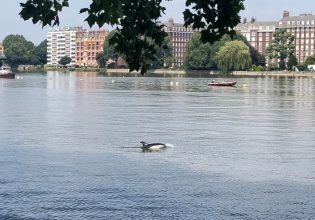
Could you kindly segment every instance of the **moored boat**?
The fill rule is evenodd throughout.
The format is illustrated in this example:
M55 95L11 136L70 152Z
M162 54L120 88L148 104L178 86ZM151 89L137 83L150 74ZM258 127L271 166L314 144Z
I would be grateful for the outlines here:
M15 78L15 74L12 72L10 67L8 66L1 66L0 69L0 78L8 78L13 79Z
M213 80L207 84L210 86L235 86L237 82L235 81L215 81Z

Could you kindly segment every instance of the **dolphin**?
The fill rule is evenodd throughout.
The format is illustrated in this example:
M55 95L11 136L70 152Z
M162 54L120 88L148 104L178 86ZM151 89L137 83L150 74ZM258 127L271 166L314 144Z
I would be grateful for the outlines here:
M149 144L143 141L139 142L144 146L141 146L142 152L155 152L163 150L164 150L168 147L165 144L161 143L151 143Z

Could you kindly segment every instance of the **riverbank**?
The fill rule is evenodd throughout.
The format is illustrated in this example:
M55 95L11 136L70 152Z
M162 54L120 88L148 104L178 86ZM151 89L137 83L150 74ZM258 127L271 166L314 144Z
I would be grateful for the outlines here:
M284 71L266 71L262 72L244 71L235 71L229 74L224 74L218 71L205 71L193 70L191 71L181 70L159 69L157 70L150 70L145 74L148 75L157 75L167 77L167 76L184 77L315 77L315 72L304 72ZM130 73L128 69L109 69L105 72L110 76L121 75L132 75L136 76L140 75L140 73L135 71Z
M158 69L154 70L150 70L144 75L147 76L176 77L178 78L185 77L315 77L315 72L305 72L283 71L263 71L259 72L249 71L235 71L229 74L224 74L218 71L191 70L188 71L180 69ZM41 69L37 68L36 72L60 71L67 72L96 72L102 75L110 76L114 76L137 77L141 76L141 73L136 71L129 72L129 69L115 69L93 68L45 68ZM17 71L20 73L35 72L28 69L25 71Z
M234 76L241 77L315 77L315 72L304 72L286 71L266 71L260 72L242 71L235 71L231 74Z

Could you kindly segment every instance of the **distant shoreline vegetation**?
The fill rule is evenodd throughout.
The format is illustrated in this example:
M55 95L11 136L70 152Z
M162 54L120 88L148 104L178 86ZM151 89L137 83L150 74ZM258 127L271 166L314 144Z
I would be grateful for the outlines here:
M227 73L222 72L217 70L216 71L208 70L196 70L174 69L150 69L144 76L151 76L174 77L203 77L207 78L226 77L315 77L315 72L309 72L282 71L234 71ZM78 68L70 67L66 68L61 66L57 67L49 66L30 66L20 66L17 70L17 72L23 74L32 73L47 72L51 71L56 72L85 72L96 73L100 75L109 76L142 76L140 72L132 71L134 72L129 72L129 69L111 69L92 67L76 67Z

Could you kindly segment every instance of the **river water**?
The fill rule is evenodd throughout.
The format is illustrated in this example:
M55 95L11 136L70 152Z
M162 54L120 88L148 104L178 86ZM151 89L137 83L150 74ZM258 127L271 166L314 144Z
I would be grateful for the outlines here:
M238 78L237 88L207 87L207 78L103 77L85 73L51 73L46 74L34 74L22 75L16 80L0 80L0 219L16 220L43 219L315 219L315 78ZM142 140L149 142L160 142L172 144L171 148L159 153L143 153L137 148Z

